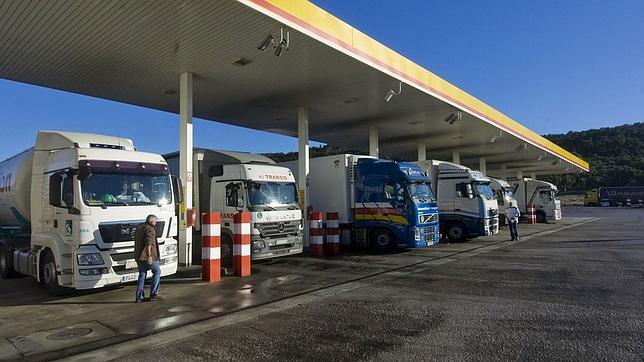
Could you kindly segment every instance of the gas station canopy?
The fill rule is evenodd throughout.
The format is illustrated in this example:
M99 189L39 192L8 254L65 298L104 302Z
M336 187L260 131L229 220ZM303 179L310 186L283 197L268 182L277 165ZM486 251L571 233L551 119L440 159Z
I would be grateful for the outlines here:
M431 158L449 160L457 151L463 164L476 166L483 157L489 171L503 169L510 173L517 170L537 174L549 174L588 171L588 163L558 146L305 0L185 1L74 0L54 1L0 1L0 77L17 81L175 113L179 113L179 73L194 73L194 117L292 136L298 133L297 108L305 105L309 113L310 139L352 149L368 149L369 128L378 130L380 155L415 161L421 144ZM266 40L266 50L259 49Z

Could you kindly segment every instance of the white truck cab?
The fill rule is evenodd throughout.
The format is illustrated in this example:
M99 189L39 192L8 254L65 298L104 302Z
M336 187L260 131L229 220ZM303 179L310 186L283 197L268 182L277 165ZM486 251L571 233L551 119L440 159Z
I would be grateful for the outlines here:
M495 195L498 204L499 212L499 218L501 223L503 224L507 223L506 216L506 209L509 205L511 203L518 208L517 201L514 196L513 188L507 181L500 179L493 178L489 178L491 183L490 185Z
M514 193L516 199L521 213L526 214L527 210L527 205L534 204L536 209L537 222L556 221L562 219L561 210L561 202L556 198L557 188L554 184L544 181L528 178L509 180L513 187Z
M233 214L243 211L251 213L251 256L253 260L258 260L303 253L303 235L302 213L299 203L295 178L289 169L277 165L270 158L252 153L195 148L193 169L196 177L193 187L193 205L198 215L206 211L218 211L222 212L221 238L221 255L223 266L230 266L232 262ZM179 171L178 153L164 155L173 173ZM201 251L201 247L194 247L192 256L198 261L202 256L194 254ZM194 232L201 232L201 220L197 220ZM194 238L195 242L199 243L200 238Z
M75 289L90 289L137 280L138 274L133 238L136 227L143 223L147 215L152 214L158 216L157 231L162 276L175 273L177 269L176 218L173 201L173 188L169 170L165 161L160 155L136 151L131 140L123 138L70 132L40 131L34 147L0 163L0 174L6 175L11 181L0 193L0 270L4 277L16 273L32 276L44 285L51 294L64 294Z
M468 167L444 161L432 160L415 162L428 174L437 196L441 229L443 234L453 241L462 241L469 237L486 236L498 233L499 222L498 217L498 206L497 201L490 186L490 179L484 176L481 172L472 170Z

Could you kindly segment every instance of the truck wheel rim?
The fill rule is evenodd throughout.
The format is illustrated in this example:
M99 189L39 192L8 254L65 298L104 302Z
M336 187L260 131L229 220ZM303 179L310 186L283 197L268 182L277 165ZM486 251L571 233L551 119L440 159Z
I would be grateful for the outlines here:
M450 229L450 236L455 239L457 239L461 238L462 234L462 233L459 227L454 227Z
M44 282L48 284L53 282L53 277L54 275L52 265L51 263L48 263L44 266L43 271Z
M376 240L379 246L385 246L389 244L390 240L389 235L387 234L382 233L377 236Z

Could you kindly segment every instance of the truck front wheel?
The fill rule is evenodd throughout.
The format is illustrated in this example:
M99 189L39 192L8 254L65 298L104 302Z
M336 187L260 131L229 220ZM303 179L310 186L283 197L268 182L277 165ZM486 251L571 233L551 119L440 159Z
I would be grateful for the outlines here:
M447 225L446 231L448 238L451 242L461 242L465 240L467 235L467 231L464 225L459 222L455 222Z
M395 243L395 238L393 234L389 230L383 229L377 229L372 232L371 237L371 244L373 249L380 252L389 251L393 251Z
M59 285L57 277L56 266L54 257L51 251L48 249L43 251L41 255L40 274L40 278L41 282L45 287L50 295L57 296L62 296L71 294L74 290L71 288L63 287Z
M537 211L536 215L537 223L546 223L547 221L545 212L541 211Z
M14 273L11 256L9 251L6 245L2 244L0 247L0 274L4 279L12 277Z

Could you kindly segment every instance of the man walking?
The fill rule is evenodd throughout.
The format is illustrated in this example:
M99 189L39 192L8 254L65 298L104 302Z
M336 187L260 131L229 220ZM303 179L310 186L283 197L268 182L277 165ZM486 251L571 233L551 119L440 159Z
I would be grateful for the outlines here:
M506 216L508 220L508 224L510 231L512 241L518 240L518 235L517 226L520 215L520 213L517 207L513 205L513 202L509 202L509 206L506 210Z
M144 224L137 227L135 235L135 256L138 266L138 279L135 302L138 303L144 301L144 285L148 269L151 270L153 275L152 280L149 300L154 301L158 293L160 281L159 250L156 235L155 226L158 218L154 215L148 215Z

